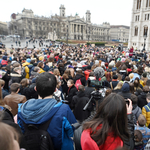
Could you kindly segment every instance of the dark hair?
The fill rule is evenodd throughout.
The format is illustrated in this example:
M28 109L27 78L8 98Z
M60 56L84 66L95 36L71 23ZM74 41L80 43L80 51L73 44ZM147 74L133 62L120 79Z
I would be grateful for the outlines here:
M15 93L19 90L17 89L20 89L20 84L18 83L12 83L10 87L10 91Z
M83 85L79 85L78 90L84 92L84 86Z
M130 93L134 94L134 84L133 83L129 83L130 87Z
M87 122L83 125L83 129L87 129L91 128L91 138L96 142L98 146L104 144L109 133L112 132L113 132L114 137L119 136L123 141L128 139L129 137L129 135L127 125L127 114L126 105L123 97L117 94L113 93L111 94L110 94L104 99L100 105L98 110L96 114L92 120L88 122ZM98 131L97 128L99 126L102 125L100 129Z
M143 138L142 134L140 130L135 130L134 133L134 138L135 142L140 142L144 139Z
M137 104L137 101L138 99L136 95L132 94L131 97L132 104Z
M49 96L53 94L56 88L57 82L56 77L54 75L47 72L43 72L45 73L42 73L37 77L36 82L36 89L40 97L45 98L43 97Z
M112 93L112 88L111 90L110 88L106 90L106 92L105 96L107 96Z

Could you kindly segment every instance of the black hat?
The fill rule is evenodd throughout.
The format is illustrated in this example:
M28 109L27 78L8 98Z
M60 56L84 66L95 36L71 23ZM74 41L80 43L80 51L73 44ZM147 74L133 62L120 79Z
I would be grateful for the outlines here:
M119 76L115 75L114 74L113 79L117 79L118 77Z

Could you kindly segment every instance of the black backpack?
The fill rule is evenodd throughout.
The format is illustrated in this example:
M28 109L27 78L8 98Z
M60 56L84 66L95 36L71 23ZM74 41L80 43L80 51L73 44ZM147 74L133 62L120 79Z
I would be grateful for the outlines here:
M24 127L25 131L24 136L26 142L29 150L54 150L53 144L50 136L48 132L47 133L47 129L53 117L52 118L48 120L48 121L43 124L38 125L30 124L25 124L24 122Z
M47 131L47 130L52 119L57 112L60 108L62 106L60 106L53 115L48 121L44 123L39 125L31 124L25 124L23 121L25 133L24 134L24 138L27 144L28 148L28 150L54 150L54 146L53 145L52 140L48 132Z

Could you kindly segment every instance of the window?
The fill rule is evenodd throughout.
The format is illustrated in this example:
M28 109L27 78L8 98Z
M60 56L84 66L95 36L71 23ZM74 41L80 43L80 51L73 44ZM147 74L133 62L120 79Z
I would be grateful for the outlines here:
M146 7L150 7L150 0L146 0Z
M135 34L133 35L138 36L138 27L135 27Z
M138 14L138 20L139 22L139 17L140 17Z
M135 21L137 21L137 17L138 17L137 15Z
M141 7L141 0L137 0L137 9L140 9Z
M146 26L144 27L144 31L143 35L145 36L146 35L147 36L148 31L148 27Z
M147 14L145 14L145 20L147 20Z
M147 20L149 20L149 13L147 16Z

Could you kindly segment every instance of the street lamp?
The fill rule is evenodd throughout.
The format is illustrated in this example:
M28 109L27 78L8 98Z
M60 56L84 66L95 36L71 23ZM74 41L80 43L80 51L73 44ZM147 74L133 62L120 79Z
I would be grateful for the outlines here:
M143 51L145 51L146 42L147 34L145 34L144 37L144 42Z

